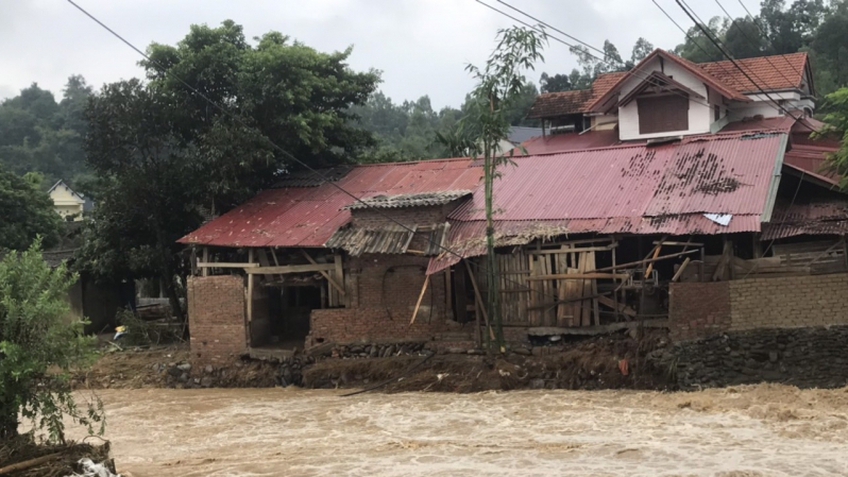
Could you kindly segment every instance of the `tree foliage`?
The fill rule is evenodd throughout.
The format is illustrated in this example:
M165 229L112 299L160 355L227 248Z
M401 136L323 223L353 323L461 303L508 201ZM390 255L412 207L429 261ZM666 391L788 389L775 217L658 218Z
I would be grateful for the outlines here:
M478 82L472 94L474 115L466 117L479 127L478 139L474 143L478 145L484 161L484 177L487 253L486 270L488 290L487 299L487 314L493 322L495 339L492 347L504 353L503 323L499 308L499 292L497 284L497 261L495 255L493 189L494 180L499 176L498 168L510 162L510 158L499 150L499 144L509 135L510 119L508 115L512 106L520 100L527 81L522 72L533 69L537 61L543 61L542 49L546 41L546 36L534 29L515 27L499 31L497 46L483 68L468 64L467 69Z
M86 129L83 111L92 91L81 76L70 76L61 102L57 103L52 93L42 89L35 83L21 91L20 95L6 100L0 104L0 164L17 173L38 172L45 176L50 184L62 178L70 183L84 178L87 172L82 144Z
M68 383L72 371L91 364L93 357L93 339L82 335L84 322L68 323L66 317L69 310L67 302L68 289L78 279L63 266L52 270L42 258L40 251L40 242L36 241L29 249L19 254L9 253L0 263L0 440L16 436L19 425L19 416L31 420L35 428L46 431L50 441L62 441L64 437L64 417L68 416L75 422L86 426L91 433L99 423L100 433L104 423L101 405L96 400L79 408Z
M827 161L827 165L831 172L836 173L841 179L841 185L842 189L848 189L848 88L842 88L826 96L826 105L829 112L823 117L824 127L812 135L816 138L830 138L839 140L841 145L838 151L829 155Z
M6 169L0 163L0 208L3 212L0 221L0 253L6 250L25 250L40 235L43 239L44 245L50 247L58 241L61 224L60 216L54 211L53 202L42 187L42 177L36 173L29 173L22 177Z
M380 79L375 71L355 72L346 65L351 50L325 54L273 31L250 43L243 35L242 27L228 20L219 27L193 26L187 36L175 46L153 44L148 48L150 60L143 62L148 82L135 79L107 85L90 101L86 114L89 124L86 146L88 162L97 177L100 199L81 257L86 268L100 276L116 278L145 277L162 279L174 310L178 313L180 284L173 277L183 275L177 239L199 226L203 217L223 212L253 196L259 189L270 186L284 174L302 167L293 157L315 168L353 161L374 142L371 133L356 126L351 107L364 103ZM198 91L189 90L183 81Z

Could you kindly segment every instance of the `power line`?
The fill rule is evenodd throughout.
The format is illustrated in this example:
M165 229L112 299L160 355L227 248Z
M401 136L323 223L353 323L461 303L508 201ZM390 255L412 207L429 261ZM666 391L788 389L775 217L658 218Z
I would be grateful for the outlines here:
M787 76L783 74L782 70L772 63L768 55L762 57L774 68L787 83L787 84L791 84L792 82ZM757 44L753 40L741 26L738 29L744 37L752 46L756 48ZM732 23L734 21L732 17L719 0L715 0L716 4L718 5L728 18L730 18ZM756 21L751 19L752 23L756 25ZM788 60L784 59L788 64ZM788 65L791 67L791 64Z
M678 5L696 25L708 39L712 43L716 46L719 50L759 91L762 94L777 106L778 109L799 123L806 127L812 132L817 132L803 121L801 121L771 97L737 62L724 48L720 45L721 41L713 38L705 27L697 14L693 11L684 0L674 0ZM699 18L696 21L695 17Z
M543 34L552 39L572 48L575 48L573 45L555 36L548 33L540 28L515 17L480 0L474 0L482 5L504 16L513 20L518 23ZM634 69L621 72L658 86L664 86L656 82L646 74L639 75ZM690 100L709 108L713 107L710 104L673 89L668 92ZM586 54L602 63L618 68L623 65L617 65L605 59L596 56L587 51ZM535 18L518 9L511 7L529 18ZM596 48L592 48L599 51L601 51ZM508 6L505 2L501 2Z
M737 0L742 7L745 11L748 17L760 32L763 37L769 44L773 51L777 51L774 44L758 22L745 5L742 0ZM792 65L786 57L786 54L780 53L782 54L777 55L782 58L791 69Z
M66 0L73 6L148 61L155 65L165 74L175 79L192 92L213 106L224 114L234 119L242 126L248 129L253 129L241 117L228 110L189 84L170 70L165 68L159 63L102 22L72 0ZM392 222L411 233L415 233L415 229L411 228L386 214L379 209L357 197L314 168L293 155L266 136L261 135L272 147L280 152L286 157L297 163L325 182L329 184L367 208L371 209L384 218ZM467 258L432 238L428 237L428 241L449 254L453 255L461 260ZM486 267L475 262L469 262L479 270L485 271ZM521 285L521 283L505 277L506 280L514 284ZM558 299L556 295L546 295ZM546 296L541 292L540 295Z

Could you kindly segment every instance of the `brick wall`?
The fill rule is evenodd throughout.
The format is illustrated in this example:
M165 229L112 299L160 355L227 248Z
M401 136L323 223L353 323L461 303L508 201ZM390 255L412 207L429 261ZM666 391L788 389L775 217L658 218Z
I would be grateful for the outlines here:
M352 211L352 222L355 226L365 228L373 228L396 225L398 225L389 218L408 226L421 225L431 225L445 222L447 215L460 203L456 200L452 204L421 207L413 207L395 208L374 210L370 209L358 209Z
M195 361L206 363L218 363L227 361L246 352L245 303L245 291L244 280L239 276L226 276L192 277L188 278L188 314L191 338L190 343L192 356Z
M452 330L453 311L446 305L446 286L444 274L432 275L414 324L410 328L409 323L424 282L428 258L402 255L373 254L346 260L347 273L346 282L347 292L351 295L348 308L338 309L312 310L309 341L313 344L321 340L339 343L376 340L431 339L438 333Z
M690 340L714 335L721 332L771 328L797 328L848 324L848 273L811 276L761 278L709 283L673 283L670 287L669 321L673 339Z
M672 338L676 340L689 340L718 333L730 329L731 308L729 290L729 282L718 282L704 283L695 282L691 283L671 283L669 291L669 322Z
M841 324L848 324L848 274L835 274L797 277L755 278L730 282L731 330L747 330L757 328L791 328Z

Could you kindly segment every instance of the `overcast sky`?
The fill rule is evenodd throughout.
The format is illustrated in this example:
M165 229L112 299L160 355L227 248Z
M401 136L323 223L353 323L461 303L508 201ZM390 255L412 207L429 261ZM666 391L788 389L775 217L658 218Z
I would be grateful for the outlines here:
M494 45L496 30L512 25L512 21L472 0L76 0L79 4L141 49L154 42L173 44L185 36L191 24L217 25L228 18L243 26L249 38L275 29L321 51L341 50L353 44L350 65L359 71L374 68L383 71L381 89L396 102L429 94L434 107L458 106L474 84L463 67L468 63L482 64ZM108 82L142 76L137 54L79 12L65 0L0 0L0 99L13 96L34 81L59 96L68 76L81 73L96 89ZM683 35L649 0L507 0L511 4L592 45L600 46L609 38L627 58L636 39L642 35L657 47L670 48L681 42ZM545 50L546 61L529 75L536 82L541 72L567 73L576 65L566 46L553 40ZM721 12L711 0L688 0L690 4L704 20ZM683 12L670 0L657 0L684 27L691 25ZM724 2L734 16L744 13L737 2ZM758 9L757 0L743 0L752 11ZM483 0L503 10L509 10L495 0Z

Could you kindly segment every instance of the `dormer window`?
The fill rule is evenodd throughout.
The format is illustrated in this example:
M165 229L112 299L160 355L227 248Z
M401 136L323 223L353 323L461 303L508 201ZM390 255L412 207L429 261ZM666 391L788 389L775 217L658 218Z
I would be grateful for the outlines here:
M640 97L636 99L638 108L639 124L639 134L647 134L678 131L685 131L689 129L689 98L681 94L669 94L665 95Z

